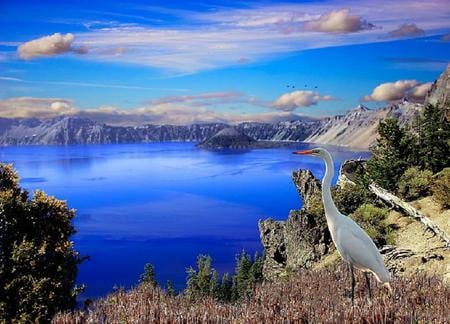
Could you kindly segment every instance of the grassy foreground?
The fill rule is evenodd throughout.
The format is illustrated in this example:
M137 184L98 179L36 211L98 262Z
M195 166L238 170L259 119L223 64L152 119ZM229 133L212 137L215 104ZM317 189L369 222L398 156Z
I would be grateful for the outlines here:
M395 278L392 283L394 290L393 296L387 296L385 291L372 280L373 290L372 304L368 302L361 273L357 277L356 299L353 308L350 299L350 278L343 264L334 269L306 271L275 283L262 283L255 288L253 296L236 304L224 304L211 299L193 300L181 295L173 297L167 295L161 290L148 285L142 285L128 292L118 292L96 302L89 311L58 314L54 319L54 323L147 323L151 322L166 323L188 323L209 322L220 323L231 322L235 323L310 322L331 322L342 323L346 322L381 323L414 323L421 322L445 323L450 321L450 287L444 284L440 279L418 275L407 278Z

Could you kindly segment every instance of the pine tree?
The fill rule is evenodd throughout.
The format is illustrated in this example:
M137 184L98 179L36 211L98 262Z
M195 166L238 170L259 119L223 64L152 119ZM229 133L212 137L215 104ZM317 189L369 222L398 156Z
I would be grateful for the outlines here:
M232 300L232 279L228 272L226 272L223 276L221 281L220 290L220 294L219 298L221 301L228 302Z
M444 168L450 166L450 124L446 119L444 115L444 109L434 105L427 105L424 110L422 115L417 119L416 126L416 131L418 134L418 156L419 164L422 169L427 169L432 171L435 173L440 171Z
M153 265L151 263L147 263L144 267L144 271L141 275L140 279L140 283L150 284L151 286L155 287L157 286L157 282L155 278L155 274Z
M172 281L171 280L167 280L166 287L166 292L168 296L176 296L176 294L177 294Z
M252 264L251 256L244 251L236 257L237 266L236 264L235 274L233 278L233 299L237 300L247 295L249 284L249 274Z
M216 270L214 268L211 273L210 279L209 296L219 299L220 295L220 288L218 278L218 274Z
M367 162L367 167L370 177L378 184L384 188L391 191L395 191L399 179L403 174L409 165L411 158L412 150L415 145L414 137L405 129L400 127L397 120L393 118L388 118L380 122L378 129L379 135L376 145L372 150L372 158Z

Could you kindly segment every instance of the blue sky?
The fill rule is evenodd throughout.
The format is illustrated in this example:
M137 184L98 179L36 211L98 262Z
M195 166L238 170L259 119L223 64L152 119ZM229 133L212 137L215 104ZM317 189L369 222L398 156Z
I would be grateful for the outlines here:
M450 1L344 1L169 1L72 1L1 1L0 9L0 117L52 117L60 115L76 115L87 116L103 122L123 124L160 123L182 124L217 121L232 123L248 120L273 121L297 118L301 116L328 116L342 113L361 103L376 108L408 95L412 100L421 100L429 87L450 61Z

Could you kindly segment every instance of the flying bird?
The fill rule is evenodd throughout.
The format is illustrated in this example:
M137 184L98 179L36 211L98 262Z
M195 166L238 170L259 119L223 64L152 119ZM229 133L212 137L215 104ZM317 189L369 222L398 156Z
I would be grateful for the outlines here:
M358 269L364 272L367 287L369 291L369 297L371 298L370 280L367 273L372 273L379 283L380 281L392 294L392 289L390 285L391 276L383 261L382 257L374 243L367 233L355 222L349 217L340 213L333 201L331 194L331 183L334 173L334 164L331 154L326 150L322 148L315 148L308 150L293 152L293 154L308 155L318 156L324 160L326 167L326 171L322 181L322 198L324 206L327 223L332 239L342 259L348 264L351 275L352 285L351 299L353 305L354 297L355 283L354 268Z

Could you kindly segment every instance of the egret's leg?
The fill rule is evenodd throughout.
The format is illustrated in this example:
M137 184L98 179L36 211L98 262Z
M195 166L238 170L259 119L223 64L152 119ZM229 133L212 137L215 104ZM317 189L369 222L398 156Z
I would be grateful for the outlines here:
M353 306L354 300L354 292L356 284L354 273L354 269L352 264L349 264L350 272L351 273L352 287L351 296L352 304Z
M369 300L373 299L372 298L372 296L370 282L369 274L366 272L364 272L366 283L369 293Z

